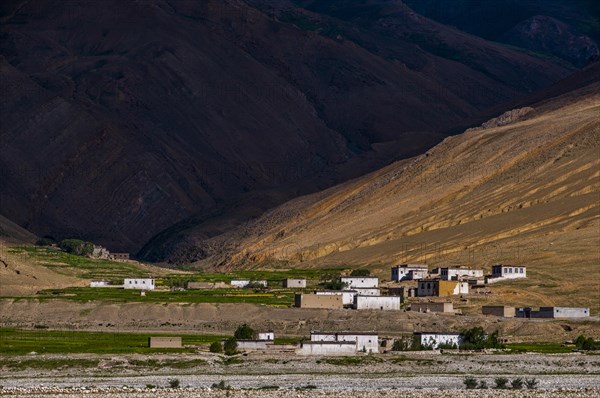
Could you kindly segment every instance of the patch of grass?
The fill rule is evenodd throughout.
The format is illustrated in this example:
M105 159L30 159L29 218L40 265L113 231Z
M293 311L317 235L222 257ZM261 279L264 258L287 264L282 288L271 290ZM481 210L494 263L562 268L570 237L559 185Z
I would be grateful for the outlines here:
M33 330L0 329L0 352L5 355L23 355L31 352L44 353L96 353L100 354L175 352L195 352L194 348L169 348L161 349L148 347L148 336L180 336L184 345L195 345L206 344L218 341L224 336L200 335L172 335L100 332L67 331Z
M574 347L555 343L516 343L512 344L506 344L506 348L510 349L511 352L516 353L522 353L529 352L550 354L555 353L569 353L573 351Z
M241 358L232 356L230 357L223 357L221 358L221 362L222 364L227 366L229 365L240 364L244 362Z
M43 300L62 299L78 301L142 302L161 303L237 303L260 304L281 307L288 307L293 304L295 292L288 290L256 291L248 289L218 289L175 291L147 291L143 297L138 290L115 288L74 287L62 289L49 289L38 292L38 296L28 298Z
M354 356L340 357L324 358L323 361L328 364L339 366L357 366L374 363L379 363L383 361L381 358L376 357L368 355L370 356Z

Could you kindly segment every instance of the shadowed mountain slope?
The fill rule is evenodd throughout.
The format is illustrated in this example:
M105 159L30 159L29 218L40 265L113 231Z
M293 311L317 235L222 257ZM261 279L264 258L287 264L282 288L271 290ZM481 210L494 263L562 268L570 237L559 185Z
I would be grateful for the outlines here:
M38 235L50 234L58 238L75 236L101 243L113 250L136 251L163 230L160 241L173 242L173 233L200 224L202 240L222 233L240 222L298 195L313 192L399 159L420 153L442 139L445 133L484 120L491 108L547 86L573 71L564 65L493 44L420 17L398 1L397 7L376 12L371 19L356 21L298 8L270 10L263 2L231 0L118 2L42 2L8 1L1 7L0 118L2 129L0 171L3 177L0 195L1 213ZM174 250L169 244L151 244L142 253L149 259L167 259ZM221 221L202 229L213 217L221 217Z

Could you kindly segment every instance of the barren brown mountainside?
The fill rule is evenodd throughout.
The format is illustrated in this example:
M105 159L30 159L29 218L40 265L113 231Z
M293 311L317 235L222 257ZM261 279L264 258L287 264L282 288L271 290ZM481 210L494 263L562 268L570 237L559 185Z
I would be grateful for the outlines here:
M388 278L389 266L404 262L426 263L435 266L462 265L488 269L495 262L515 263L527 265L529 280L518 283L511 300L518 304L523 292L534 296L538 285L545 293L531 301L548 304L575 290L589 292L588 301L578 299L580 305L598 301L598 289L592 289L588 282L600 278L600 117L600 81L535 105L528 109L509 112L493 122L446 139L423 155L397 162L378 171L319 193L298 198L281 206L240 230L205 243L229 248L225 256L219 251L197 265L208 267L216 263L226 267L260 263L283 267L367 266L384 278ZM586 71L598 77L599 64Z
M449 133L489 117L489 109L549 85L574 71L562 64L485 41L419 16L399 1L375 2L376 8L359 21L304 9L287 2L225 0L194 1L12 1L2 3L0 45L1 214L40 236L79 237L107 245L113 250L137 251L150 239L165 229L143 252L145 258L164 259L177 250L178 232L199 224L196 239L215 237L244 220L297 195L312 192L396 160L423 152ZM190 260L206 257L209 253L191 253Z

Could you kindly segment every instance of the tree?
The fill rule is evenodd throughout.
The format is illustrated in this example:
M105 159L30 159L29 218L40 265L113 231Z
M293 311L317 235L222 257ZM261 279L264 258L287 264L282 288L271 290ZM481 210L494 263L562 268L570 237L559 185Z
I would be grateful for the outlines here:
M221 353L223 352L223 348L221 342L214 342L210 345L209 350L210 352L215 353Z
M475 327L470 329L466 330L461 333L462 339L460 346L461 349L472 350L476 349L495 348L505 348L501 341L498 330L490 334L486 334L482 327Z
M237 352L237 340L235 337L231 337L225 341L223 349L224 349L224 353L227 355L235 355Z
M364 276L368 276L370 275L370 271L367 269L356 269L351 271L350 276L354 276L359 277Z
M257 334L256 333L250 326L244 323L237 328L234 334L235 338L238 340L252 340L256 339Z
M581 335L576 338L574 342L576 346L579 350L596 350L600 348L600 344L596 343L593 338L586 338L585 336Z
M59 247L66 252L72 254L80 256L86 256L92 254L94 246L93 243L84 241L77 239L64 239L59 243Z

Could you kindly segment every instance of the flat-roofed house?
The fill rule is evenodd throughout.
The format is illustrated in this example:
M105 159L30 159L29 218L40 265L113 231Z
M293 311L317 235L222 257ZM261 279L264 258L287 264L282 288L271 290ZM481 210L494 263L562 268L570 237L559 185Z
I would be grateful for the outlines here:
M379 288L379 278L375 277L366 276L362 277L344 276L340 278L342 283L347 285L347 289L362 288Z
M288 288L306 288L307 284L306 279L304 278L288 278L284 280L283 281L283 287Z
M234 287L240 288L244 288L250 286L256 286L267 287L268 285L267 281L265 280L254 280L234 279L236 280L231 280L230 285Z
M295 307L300 308L327 309L343 309L343 300L342 295L337 294L333 295L305 294L296 293L295 298Z
M398 282L405 280L416 280L426 278L428 274L428 265L410 264L404 264L402 265L398 265L391 268L391 280Z
M436 280L422 280L418 282L417 293L417 297L434 296L441 297L454 295L467 294L469 293L469 283L465 281L447 281L435 279Z
M539 311L535 311L530 307L526 307L524 308L518 308L516 312L516 317L523 318L551 318L555 319L560 318L582 318L591 316L589 308L571 307L540 307Z
M379 341L378 334L374 332L351 332L347 331L339 332L333 332L311 331L311 342L354 342L356 345L356 352L378 353L379 347Z
M349 341L310 341L306 342L302 342L300 348L296 352L297 355L333 356L351 356L356 355L356 343Z
M414 334L421 346L426 347L430 347L436 350L441 345L450 346L454 346L458 348L462 342L462 337L460 333L438 332L415 332Z
M151 278L124 278L124 288L127 289L150 290L155 290L155 279Z
M354 297L358 294L356 290L324 290L320 291L314 291L314 294L319 295L342 295L342 301L344 306L353 306L354 302Z
M484 271L481 269L473 269L458 267L459 268L443 267L440 270L440 276L442 280L455 280L465 278L484 278Z
M501 317L516 317L516 308L512 306L482 306L482 315L489 315Z
M397 296L366 296L356 295L354 299L354 308L358 310L401 310L401 297Z
M497 264L492 266L492 274L486 278L486 283L492 283L509 279L516 279L527 278L526 267L522 266L518 266L501 264Z

